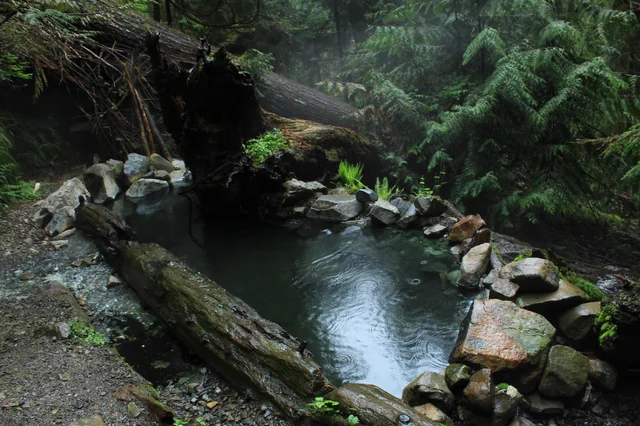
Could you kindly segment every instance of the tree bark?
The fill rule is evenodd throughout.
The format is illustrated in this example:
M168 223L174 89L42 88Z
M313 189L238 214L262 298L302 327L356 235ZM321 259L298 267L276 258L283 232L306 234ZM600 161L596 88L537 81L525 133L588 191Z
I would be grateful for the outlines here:
M326 394L333 388L323 375L321 369L297 340L276 324L260 317L255 310L211 280L184 264L181 260L156 244L139 244L126 224L112 212L100 206L84 203L77 210L77 226L97 239L98 246L107 260L150 308L164 321L179 340L237 388L253 388L267 396L291 418L299 418L306 404L317 396Z

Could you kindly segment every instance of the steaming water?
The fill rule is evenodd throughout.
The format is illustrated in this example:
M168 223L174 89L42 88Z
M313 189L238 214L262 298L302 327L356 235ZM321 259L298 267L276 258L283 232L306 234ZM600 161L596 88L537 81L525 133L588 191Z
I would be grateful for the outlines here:
M159 243L248 303L266 318L276 322L300 339L308 341L308 348L334 385L349 381L372 383L395 395L400 395L403 387L421 372L443 370L455 340L460 322L470 303L470 296L463 295L446 280L446 274L457 267L443 243L427 241L419 232L350 227L340 233L321 228L312 236L304 238L287 229L248 222L218 222L210 225L195 219L189 232L189 202L185 197L169 196L152 205L134 205L126 202L118 205L142 241Z

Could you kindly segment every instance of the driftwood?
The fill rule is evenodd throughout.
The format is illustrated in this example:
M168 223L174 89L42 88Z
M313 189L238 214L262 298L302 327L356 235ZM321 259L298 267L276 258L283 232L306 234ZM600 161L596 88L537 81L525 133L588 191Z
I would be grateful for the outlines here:
M271 399L291 418L299 418L308 401L333 389L302 344L276 324L260 317L254 309L229 293L213 281L187 266L175 256L156 244L139 244L126 224L112 212L100 206L84 203L77 210L77 226L97 239L98 246L109 262L140 297L185 345L235 386L256 389Z

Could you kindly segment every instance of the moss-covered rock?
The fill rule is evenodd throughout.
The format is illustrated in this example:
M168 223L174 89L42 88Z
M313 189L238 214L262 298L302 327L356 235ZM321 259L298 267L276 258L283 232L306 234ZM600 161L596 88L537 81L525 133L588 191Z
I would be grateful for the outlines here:
M551 347L539 387L539 391L543 396L551 398L556 397L572 397L578 394L585 386L588 378L589 370L589 362L588 358L572 348L560 345Z

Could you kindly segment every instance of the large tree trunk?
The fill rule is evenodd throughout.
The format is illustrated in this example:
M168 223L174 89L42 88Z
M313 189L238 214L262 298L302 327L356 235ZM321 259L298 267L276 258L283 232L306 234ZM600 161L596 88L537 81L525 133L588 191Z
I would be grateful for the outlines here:
M300 410L315 397L329 392L332 388L311 356L301 343L276 324L260 317L254 309L229 293L217 284L186 265L179 259L158 245L137 243L132 232L122 220L104 207L84 203L77 210L77 226L97 239L98 246L109 262L159 318L163 319L175 336L204 361L236 387L250 387L263 393L284 410L289 417L296 418L301 416Z

